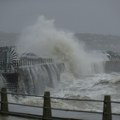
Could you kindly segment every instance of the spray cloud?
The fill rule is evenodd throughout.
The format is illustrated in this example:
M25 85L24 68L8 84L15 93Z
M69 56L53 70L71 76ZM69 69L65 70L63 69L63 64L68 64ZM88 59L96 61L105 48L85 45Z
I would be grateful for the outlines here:
M18 51L20 54L25 52L27 53L29 52L34 53L41 57L51 57L59 61L62 61L66 63L69 70L72 73L76 76L78 77L81 75L92 74L90 73L94 71L92 65L95 63L101 62L103 59L100 58L100 56L98 60L98 54L97 56L94 54L89 52L89 53L85 50L85 46L82 42L78 42L73 33L67 32L59 29L55 27L54 22L54 20L47 20L44 16L40 16L37 21L34 25L30 26L25 30L22 33L18 43Z

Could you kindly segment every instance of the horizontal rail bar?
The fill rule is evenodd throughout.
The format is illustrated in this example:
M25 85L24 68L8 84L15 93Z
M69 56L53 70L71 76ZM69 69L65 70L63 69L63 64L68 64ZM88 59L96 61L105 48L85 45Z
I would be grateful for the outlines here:
M0 111L0 114L2 114L14 116L18 117L31 118L38 119L42 119L42 116L40 115L28 114L24 113L12 112L6 112ZM65 118L55 117L53 115L52 119L55 120L53 119L57 120L55 119L59 120L63 119L62 120L64 119L65 120L84 120L82 119L69 118ZM51 118L44 118L48 120Z
M91 111L78 110L65 109L57 108L55 108L51 107L52 110L58 110L63 111L76 112L81 112L90 113L94 113L103 114L103 112ZM43 107L46 108L50 108L48 107Z
M65 98L53 97L49 97L53 99L68 100L78 101L82 101L95 102L105 102L102 100L98 100L88 99L90 100L86 99L77 99Z
M116 101L111 101L111 103L120 104L120 102Z
M120 116L120 113L112 113L112 115L119 116Z
M84 119L80 119L78 118L79 119L75 118L77 119L73 118L65 118L53 117L50 118L44 117L45 120L82 120Z
M22 117L31 118L40 119L41 118L42 120L42 116L38 115L30 114L23 113L13 112L6 112L0 111L0 114L10 115L18 117Z
M30 105L17 103L7 102L0 102L2 103L6 103L14 105L24 106L33 107L40 108L44 108L42 106Z
M103 113L103 112L91 111L78 110L74 110L64 109L52 108L50 109L56 110L65 111L78 112L91 113L95 114L93 113L99 114L103 114ZM112 113L110 114L115 115L120 116L120 113ZM110 115L108 114L110 113L105 113L104 111L104 114Z

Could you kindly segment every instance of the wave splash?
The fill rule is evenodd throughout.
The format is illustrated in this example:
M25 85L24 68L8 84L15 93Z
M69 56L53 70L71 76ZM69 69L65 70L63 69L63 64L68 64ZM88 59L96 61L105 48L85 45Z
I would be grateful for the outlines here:
M77 38L75 38L73 33L62 30L55 27L54 20L47 20L44 16L40 16L37 21L34 25L30 26L25 30L23 32L19 40L18 45L18 50L19 54L26 52L29 52L34 53L42 57L51 57L51 55L53 59L57 61L61 61L65 63L67 67L66 67L68 71L72 73L75 77L79 77L83 75L86 75L95 73L95 71L99 72L103 72L103 63L105 57L104 56L98 53L88 52L86 48L84 43L77 40Z

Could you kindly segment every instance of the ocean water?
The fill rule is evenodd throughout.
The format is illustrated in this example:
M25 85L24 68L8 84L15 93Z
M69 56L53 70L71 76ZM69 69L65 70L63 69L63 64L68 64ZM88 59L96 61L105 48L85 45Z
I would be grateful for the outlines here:
M90 76L84 77L80 79L76 79L75 77L68 73L62 73L60 82L53 88L46 87L48 88L44 89L47 91L49 90L51 94L52 97L68 98L77 99L85 99L89 100L93 99L98 100L104 100L104 95L111 95L112 102L113 101L120 101L120 94L119 90L120 84L120 77L119 73L103 74L95 74ZM102 103L80 102L76 101L64 100L54 100L53 98L52 102L52 106L58 108L70 109L75 110L83 110L98 111L98 112L103 110L103 106ZM11 96L10 101L12 101L25 104L30 104L35 105L42 106L43 102L42 99L34 97L21 97L17 98L17 99L13 97L13 100ZM115 113L119 113L120 107L119 105L113 105L112 111Z
M120 101L120 73L113 71L107 74L104 69L106 60L107 62L108 60L107 56L100 51L92 50L88 50L85 44L82 40L78 42L78 39L74 35L74 34L68 31L65 31L55 27L54 20L47 20L44 16L40 16L36 23L30 26L23 31L17 43L17 47L19 55L23 53L27 53L31 52L41 57L48 57L53 58L55 62L61 62L65 64L65 68L64 72L60 76L60 81L57 81L52 87L45 84L48 84L47 80L49 79L48 76L45 76L46 69L43 67L36 66L32 69L33 68L22 69L24 73L24 70L28 71L27 74L30 74L28 81L31 85L30 89L34 89L30 81L34 81L35 80L34 84L37 88L36 91L37 95L41 95L41 87L43 92L42 84L44 84L44 91L50 91L52 97L57 97L77 99L86 99L91 100L89 99L103 100L105 95L111 95L112 100L116 101ZM52 100L52 106L58 108L62 108L76 110L82 110L99 111L99 112L103 110L103 104L99 103L83 102L77 102L61 100ZM33 105L37 105L42 106L43 100L39 98L33 97L26 97L18 96L20 97L13 96L9 96L9 100L12 102L28 104ZM120 113L120 106L116 105L113 105L112 112ZM51 72L56 72L55 68L49 69L53 71ZM57 77L56 76L51 79L56 81ZM41 70L45 71L40 77ZM40 82L41 80L41 76L43 77L44 82ZM21 78L22 83L24 83L23 78ZM29 86L25 85L24 88Z

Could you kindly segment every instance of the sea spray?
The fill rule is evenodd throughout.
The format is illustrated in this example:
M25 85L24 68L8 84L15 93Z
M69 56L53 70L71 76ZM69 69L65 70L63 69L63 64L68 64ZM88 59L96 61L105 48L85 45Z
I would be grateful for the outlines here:
M60 61L64 62L67 66L67 69L76 77L81 77L79 76L84 75L93 74L95 71L95 65L93 64L99 64L102 65L103 59L100 58L98 54L94 54L86 51L88 50L85 48L85 44L82 42L77 42L79 41L75 38L73 33L67 32L59 29L55 27L54 20L47 20L44 16L40 16L37 21L34 25L30 26L25 30L22 33L18 43L18 50L19 54L26 52L28 53L29 52L37 54L38 56L45 57L51 57L55 59L56 61ZM97 67L97 69L99 69L99 65Z

